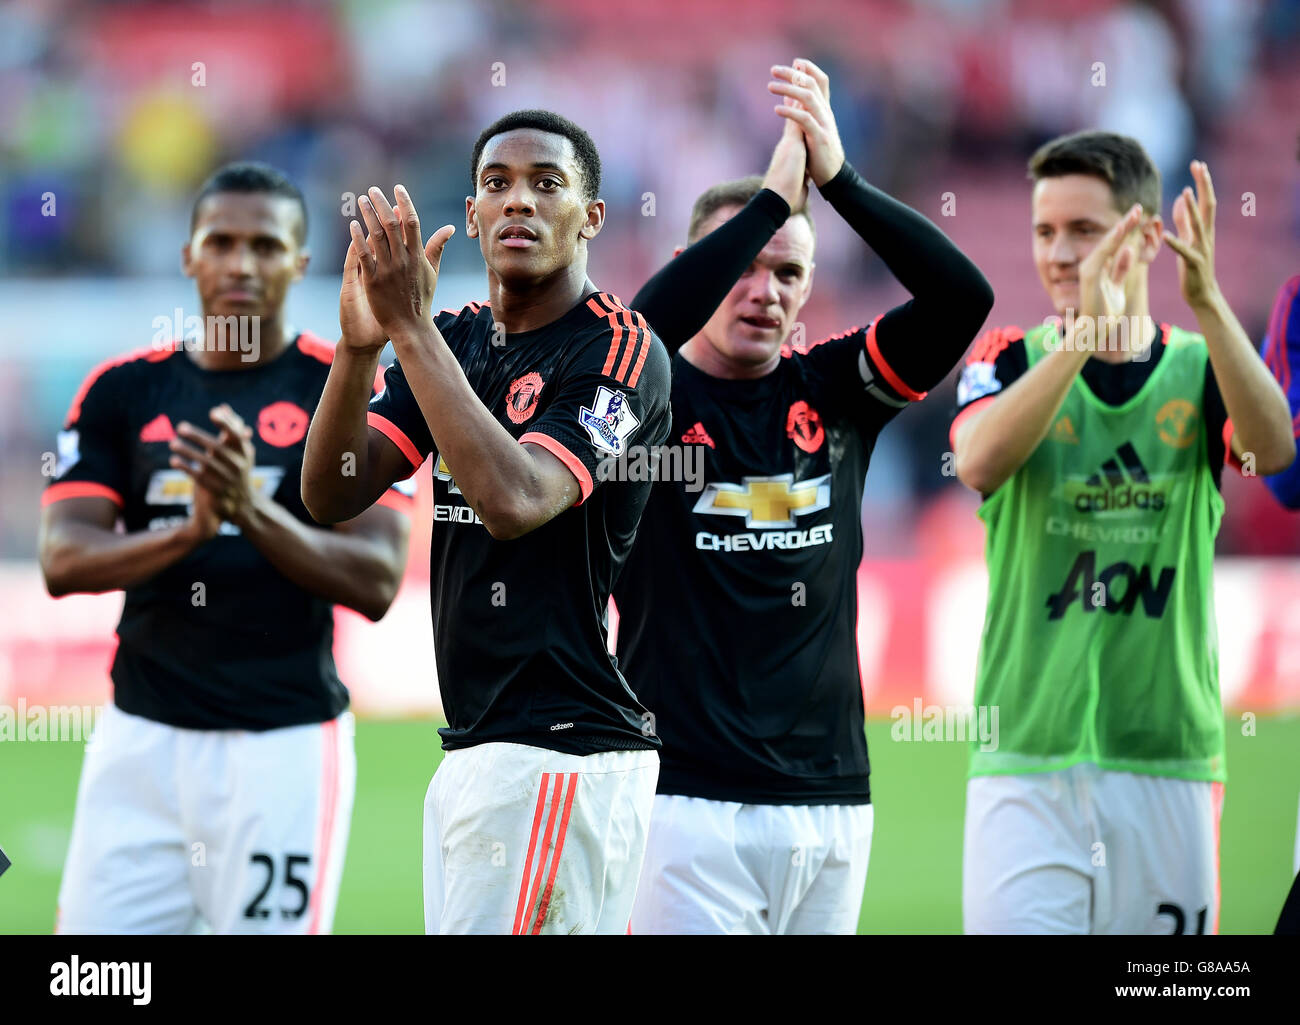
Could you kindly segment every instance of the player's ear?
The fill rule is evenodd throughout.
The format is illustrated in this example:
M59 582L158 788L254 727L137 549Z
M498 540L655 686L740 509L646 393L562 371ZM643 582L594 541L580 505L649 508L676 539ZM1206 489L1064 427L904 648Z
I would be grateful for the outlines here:
M466 233L468 238L478 238L478 231L476 222L474 197L466 197Z
M595 237L601 230L605 216L605 202L598 199L587 204L587 218L579 232L581 238L589 241Z
M801 309L806 303L810 297L812 288L815 269L815 263L810 263L807 276L803 284L802 292L799 303Z
M186 242L182 247L181 254L181 267L185 276L190 278L194 277L193 263L190 243Z
M304 276L311 258L310 250L304 247L300 251L295 260L295 268L293 280L301 280Z
M1157 214L1140 224L1141 240L1137 258L1143 263L1150 264L1154 259L1162 245L1163 231L1163 225L1161 215Z

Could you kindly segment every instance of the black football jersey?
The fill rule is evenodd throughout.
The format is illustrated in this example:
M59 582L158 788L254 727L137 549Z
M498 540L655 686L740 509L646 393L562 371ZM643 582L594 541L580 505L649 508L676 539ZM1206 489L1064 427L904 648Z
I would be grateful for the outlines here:
M435 511L431 549L431 603L438 679L448 727L440 731L447 750L490 741L519 743L574 754L659 747L648 716L607 650L607 606L611 588L628 554L649 492L649 482L606 479L602 465L639 447L662 444L669 430L669 360L643 318L606 293L592 293L551 325L511 335L497 332L489 305L476 303L437 315L436 324L480 400L515 439L545 447L572 471L582 487L580 501L528 535L507 541L493 539L456 486L456 469L441 456L398 362L387 369L384 391L371 401L369 423L395 443L415 468L432 458Z
M349 697L333 663L333 605L285 578L233 524L223 522L219 534L149 580L126 590L111 673L115 703L124 711L181 728L257 730L326 721L345 710ZM256 459L251 483L302 522L316 526L300 498L300 472L307 430L325 384L334 350L331 344L303 332L273 361L246 369L216 371L201 369L179 341L109 360L92 371L73 400L59 439L56 472L42 499L44 503L82 496L107 497L117 505L127 533L169 527L187 520L193 494L192 478L168 465L177 422L185 421L216 434L209 411L225 402L252 428ZM382 501L404 509L410 505L410 484L390 490Z
M858 568L862 555L861 502L869 459L879 430L908 403L873 368L872 324L817 343L804 352L786 350L774 372L755 380L711 378L678 354L673 360L672 445L694 449L701 474L693 481L685 471L655 483L629 563L614 589L619 618L618 652L632 688L654 713L656 730L663 742L658 792L742 803L838 804L870 801L862 687L856 645ZM693 466L689 452L678 461L687 469Z

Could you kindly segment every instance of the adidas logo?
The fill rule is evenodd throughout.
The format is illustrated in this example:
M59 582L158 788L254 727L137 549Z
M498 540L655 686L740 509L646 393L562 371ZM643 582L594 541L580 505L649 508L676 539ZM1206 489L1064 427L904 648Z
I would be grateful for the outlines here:
M1148 473L1138 454L1130 442L1126 442L1116 450L1115 455L1103 463L1099 471L1088 477L1084 484L1084 488L1074 495L1074 506L1078 512L1098 512L1129 509L1160 511L1165 507L1165 495L1163 489L1153 487Z
M1067 414L1055 422L1050 436L1051 440L1075 445L1080 444L1070 418Z
M701 422L697 422L694 426L686 431L681 438L683 442L689 444L704 444L711 448L717 447L704 428Z
M172 424L166 414L160 414L142 428L139 436L139 440L146 443L153 442L165 442L170 441L176 437Z

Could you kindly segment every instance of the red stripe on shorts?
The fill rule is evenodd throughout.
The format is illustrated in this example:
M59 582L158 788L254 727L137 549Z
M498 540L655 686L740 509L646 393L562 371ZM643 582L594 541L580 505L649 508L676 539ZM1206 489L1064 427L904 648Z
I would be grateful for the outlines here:
M523 924L524 912L527 903L533 858L536 847L541 820L546 803L546 796L551 774L543 773L536 806L517 905L516 914L511 934L519 935Z
M578 783L579 773L566 773L564 781L568 787L564 802L564 808L557 837L554 844L554 853L551 859L550 868L545 888L532 931L534 935L539 934L546 918L568 827L572 806Z
M308 933L318 934L320 927L322 892L325 888L338 793L338 719L322 723L322 748L321 811L316 848L318 869L310 903L311 918Z

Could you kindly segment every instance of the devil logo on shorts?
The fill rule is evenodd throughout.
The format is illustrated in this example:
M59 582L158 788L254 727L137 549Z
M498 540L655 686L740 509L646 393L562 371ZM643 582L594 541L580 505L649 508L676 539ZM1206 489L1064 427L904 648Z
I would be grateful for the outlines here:
M545 383L539 373L533 372L520 377L511 383L506 400L506 412L510 420L516 424L522 424L532 416L536 409L539 395Z

